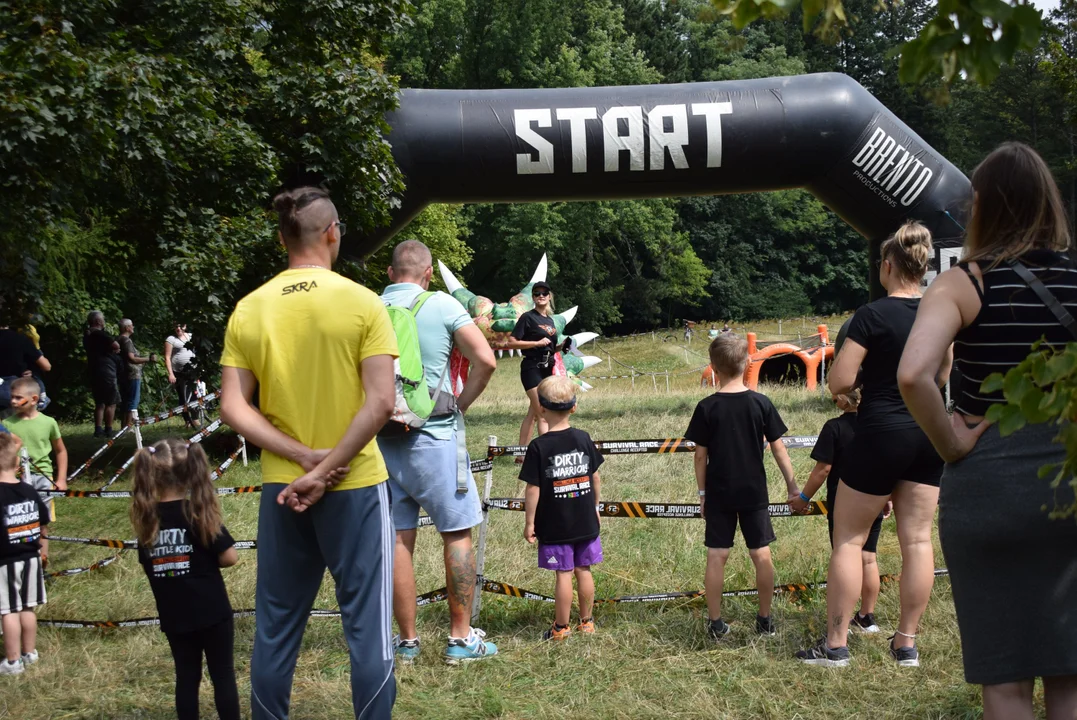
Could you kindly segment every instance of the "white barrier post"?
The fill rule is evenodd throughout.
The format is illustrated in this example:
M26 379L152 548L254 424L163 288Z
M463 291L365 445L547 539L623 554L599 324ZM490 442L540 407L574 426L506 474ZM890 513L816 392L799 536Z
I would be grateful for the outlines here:
M247 448L245 439L242 435L238 435L241 442L241 456L244 468L248 465Z
M138 410L136 409L132 411L132 421L135 434L136 444L137 449L143 449L143 440L140 429L140 422Z
M670 391L670 386L669 371L667 370L665 374L666 376L666 381L667 393L671 392Z
M492 468L486 471L484 488L482 498L482 518L479 531L478 547L476 553L476 583L474 593L471 620L472 625L477 624L482 602L482 590L484 582L484 574L485 554L489 512L488 505L492 488L493 473ZM490 435L488 439L488 446L494 446L498 443L496 436ZM487 458L492 458L492 454L488 451Z
M651 375L654 388L654 390L657 394L657 385L656 376L653 372Z

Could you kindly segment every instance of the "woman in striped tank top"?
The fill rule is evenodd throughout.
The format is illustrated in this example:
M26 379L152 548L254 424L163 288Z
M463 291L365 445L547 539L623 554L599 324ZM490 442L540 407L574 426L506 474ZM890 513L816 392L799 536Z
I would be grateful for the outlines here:
M1071 519L1049 519L1050 510L1073 503L1073 496L1059 497L1037 473L1042 465L1063 461L1065 448L1053 441L1059 428L1052 425L1031 425L1005 438L983 420L991 404L1004 402L1003 394L982 392L980 382L992 372L1004 373L1021 362L1040 338L1058 349L1074 339L1054 314L1008 263L1015 260L1024 265L1072 313L1077 312L1077 272L1067 255L1069 229L1059 191L1045 163L1029 146L1009 142L990 154L973 173L974 202L961 264L940 275L924 296L899 368L899 382L906 404L946 463L940 494L940 538L950 574L961 639L966 681L983 686L984 720L1033 718L1034 679L1042 676L1048 720L1077 718L1077 524ZM952 341L955 367L963 375L950 419L931 376Z

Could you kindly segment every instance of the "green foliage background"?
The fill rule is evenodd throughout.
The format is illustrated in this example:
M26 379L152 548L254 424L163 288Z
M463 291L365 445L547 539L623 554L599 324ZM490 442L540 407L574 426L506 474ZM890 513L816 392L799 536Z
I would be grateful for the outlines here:
M756 3L761 12L722 13L730 8L703 0L536 0L523 4L506 0L274 0L166 0L149 4L138 0L0 0L0 250L0 322L18 326L33 318L55 370L46 377L60 415L86 416L81 340L86 312L101 308L112 326L124 315L136 320L140 349L158 349L170 324L178 318L193 328L206 360L216 357L228 312L236 300L283 266L268 206L277 188L320 182L331 188L344 220L356 228L379 223L403 186L381 134L397 87L552 87L704 81L840 70L856 78L946 156L967 172L994 146L1008 138L1029 141L1047 158L1063 189L1072 216L1077 206L1074 141L1077 88L1075 4L1065 1L1038 41L996 49L997 78L987 87L929 72L917 88L900 85L899 76L911 60L938 59L937 38L898 52L934 21L941 6L921 0L878 8L873 0L817 3ZM542 253L548 251L560 308L580 305L576 328L619 333L676 323L680 318L741 320L848 311L867 299L866 244L814 198L800 190L780 193L662 200L430 207L398 237L419 237L476 292L504 301L527 281ZM347 263L342 272L377 289L385 282L388 246L361 264ZM992 3L978 3L978 11L1007 14ZM1006 21L1025 28L1024 9Z

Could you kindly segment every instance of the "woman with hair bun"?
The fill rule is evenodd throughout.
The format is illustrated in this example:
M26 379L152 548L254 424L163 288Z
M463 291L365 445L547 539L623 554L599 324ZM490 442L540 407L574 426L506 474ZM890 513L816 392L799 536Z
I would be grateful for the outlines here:
M1071 240L1065 208L1049 168L1034 150L1021 143L1006 143L990 154L971 176L974 200L961 263L939 275L925 296L899 369L900 389L911 412L946 462L940 504L939 535L948 568L960 634L966 682L983 685L984 720L1032 720L1035 678L1042 677L1047 720L1077 718L1077 524L1071 516L1051 517L1052 510L1071 508L1077 500L1067 477L1057 489L1051 487L1052 475L1040 477L1040 467L1065 461L1066 445L1055 441L1061 429L1053 423L1029 425L1005 437L983 420L992 404L1007 402L1001 391L982 391L981 383L990 373L1005 373L1027 358L1035 341L1059 351L1076 336L1068 327L1077 308L1077 271L1067 253ZM952 419L931 386L931 372L952 342L961 378Z
M921 283L932 255L931 233L919 222L908 222L882 244L879 258L880 279L888 295L858 309L850 322L848 333L828 378L832 394L847 394L860 384L862 393L855 438L850 446L836 494L832 553L827 584L827 636L815 646L798 652L796 657L807 664L842 667L849 663L848 630L862 586L862 551L873 523L889 501L893 501L902 560L900 587L901 611L895 634L890 638L890 655L902 667L916 667L920 663L915 641L919 621L928 603L934 579L934 559L931 532L938 499L943 462L906 407L898 388L897 369L920 305ZM937 392L949 376L950 356L944 348L930 374Z

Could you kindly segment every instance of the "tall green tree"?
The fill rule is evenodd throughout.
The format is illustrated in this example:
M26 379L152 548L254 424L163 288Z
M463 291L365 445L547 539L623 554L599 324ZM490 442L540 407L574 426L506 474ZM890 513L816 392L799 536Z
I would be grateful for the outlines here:
M403 187L383 137L385 113L395 105L395 85L379 64L383 41L405 22L406 0L339 2L332 0L279 0L275 2L197 0L73 2L69 0L11 0L0 4L6 20L0 28L0 209L0 293L8 322L19 325L35 312L56 371L47 378L60 404L74 409L83 401L79 338L86 311L99 307L114 321L126 314L138 321L148 345L177 318L195 327L204 355L212 358L234 300L279 268L282 259L266 209L274 189L299 182L325 183L333 192L346 222L369 227L385 218L391 194Z

